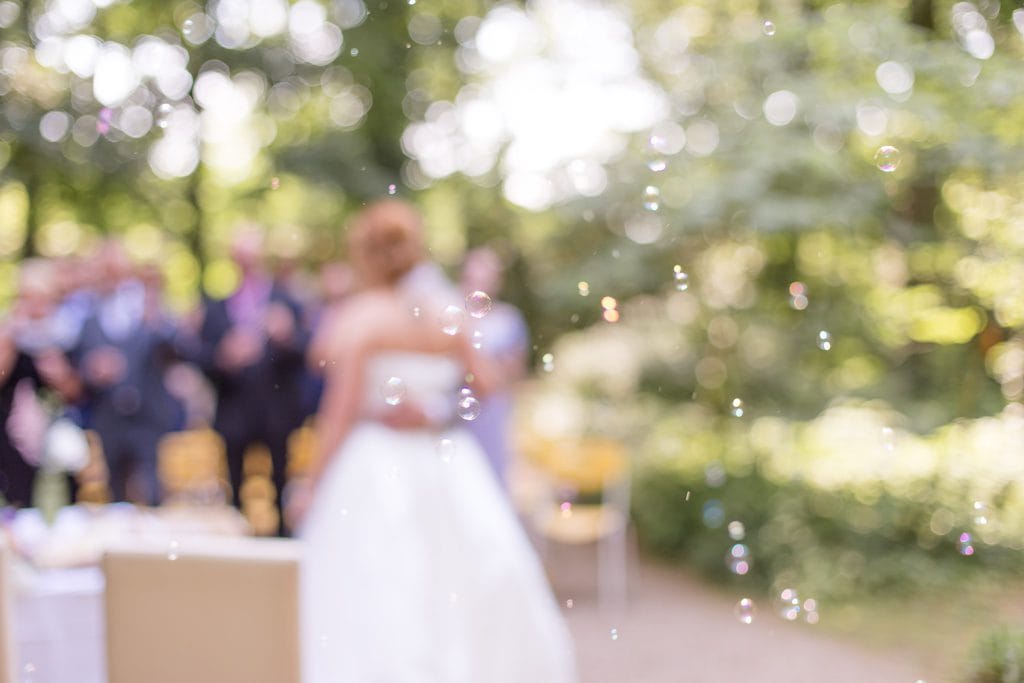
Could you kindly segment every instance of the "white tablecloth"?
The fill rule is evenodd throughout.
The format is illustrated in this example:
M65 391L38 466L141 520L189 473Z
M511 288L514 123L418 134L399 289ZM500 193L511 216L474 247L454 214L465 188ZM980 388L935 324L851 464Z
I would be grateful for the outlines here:
M104 549L112 544L128 542L166 543L170 547L186 536L242 536L249 530L243 518L233 509L211 509L167 508L147 510L124 505L63 508L53 525L47 525L37 510L21 510L4 530L25 558L15 563L13 574L13 597L12 614L15 654L19 662L19 683L107 683L103 573L98 564Z
M20 683L106 683L105 634L103 599L104 582L101 570L97 567L54 569L19 573L13 604L13 618L16 655L19 660Z

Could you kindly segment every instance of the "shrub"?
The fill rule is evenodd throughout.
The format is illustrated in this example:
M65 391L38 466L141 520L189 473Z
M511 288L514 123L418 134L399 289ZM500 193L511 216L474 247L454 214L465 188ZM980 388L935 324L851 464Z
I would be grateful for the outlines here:
M965 683L1024 683L1024 630L1002 627L984 634L976 641L969 656Z

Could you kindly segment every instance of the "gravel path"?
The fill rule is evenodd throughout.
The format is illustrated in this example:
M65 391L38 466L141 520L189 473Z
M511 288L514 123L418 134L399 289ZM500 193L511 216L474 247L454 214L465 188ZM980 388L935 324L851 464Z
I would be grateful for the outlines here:
M760 603L756 619L748 626L734 617L733 608L739 595L731 596L676 569L645 560L631 563L629 606L619 619L601 613L594 591L595 556L585 547L549 547L546 557L555 589L575 638L582 683L738 683L915 683L921 680L938 683L943 679L906 653L869 651L854 643L830 637L819 627L785 622ZM827 619L827 606L820 606L822 620ZM617 630L617 639L612 639L611 629Z

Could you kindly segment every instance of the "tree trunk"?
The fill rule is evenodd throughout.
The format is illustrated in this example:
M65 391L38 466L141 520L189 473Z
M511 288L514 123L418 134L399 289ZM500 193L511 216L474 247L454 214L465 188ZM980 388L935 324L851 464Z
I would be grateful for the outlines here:
M188 177L188 188L186 192L186 199L192 206L194 210L194 219L188 235L188 241L189 247L201 268L205 266L206 258L204 246L202 241L203 223L203 213L199 195L200 183L200 175L202 171L202 164Z
M934 11L933 0L912 0L910 10L910 23L914 25L919 26L930 31L934 31L935 27L934 22Z

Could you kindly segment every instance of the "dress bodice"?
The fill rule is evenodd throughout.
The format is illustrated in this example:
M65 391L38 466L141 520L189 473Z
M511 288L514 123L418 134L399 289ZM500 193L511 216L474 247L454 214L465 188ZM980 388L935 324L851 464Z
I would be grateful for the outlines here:
M407 352L381 352L371 357L366 366L366 384L363 401L364 409L370 414L380 413L381 407L393 402L396 397L403 401L410 401L426 409L437 406L454 405L456 392L465 374L461 364L449 356Z

